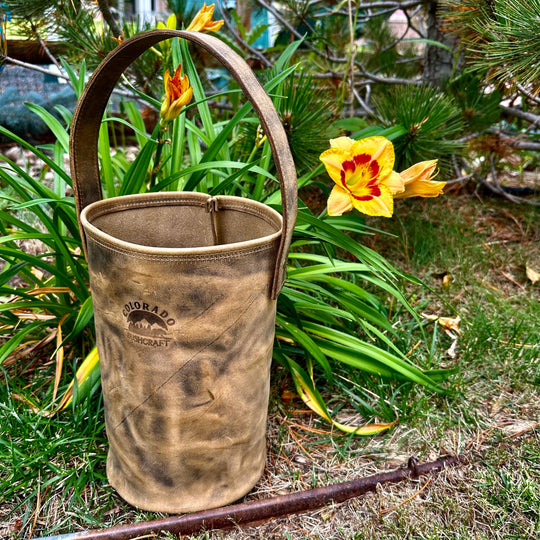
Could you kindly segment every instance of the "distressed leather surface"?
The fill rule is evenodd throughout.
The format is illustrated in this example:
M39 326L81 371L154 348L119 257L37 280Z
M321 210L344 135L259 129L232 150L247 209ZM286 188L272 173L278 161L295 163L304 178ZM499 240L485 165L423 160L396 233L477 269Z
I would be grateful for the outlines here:
M235 501L250 490L263 472L266 454L265 436L276 302L270 298L274 265L281 231L281 216L262 205L230 197L217 197L217 211L207 212L207 195L192 193L174 193L124 197L95 203L86 208L81 217L86 234L105 410L106 429L110 445L106 471L111 485L130 503L146 510L176 513L215 507ZM207 247L192 247L198 238L206 238ZM151 247L160 231L164 231L159 248ZM150 247L141 242L151 228ZM212 218L217 218L215 243L212 222ZM152 220L147 220L146 211L152 211ZM186 223L185 209L192 223ZM128 243L138 237L137 246ZM222 244L225 230L228 243Z

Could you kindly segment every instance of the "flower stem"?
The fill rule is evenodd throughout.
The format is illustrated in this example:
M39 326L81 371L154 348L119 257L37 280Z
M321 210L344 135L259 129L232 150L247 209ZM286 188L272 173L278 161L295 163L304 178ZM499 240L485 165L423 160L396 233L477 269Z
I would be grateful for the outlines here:
M158 172L160 168L160 164L163 147L167 140L164 136L168 130L168 125L163 126L158 123L159 129L156 142L157 142L155 154L154 158L154 162L150 176L149 185L149 190L155 185Z

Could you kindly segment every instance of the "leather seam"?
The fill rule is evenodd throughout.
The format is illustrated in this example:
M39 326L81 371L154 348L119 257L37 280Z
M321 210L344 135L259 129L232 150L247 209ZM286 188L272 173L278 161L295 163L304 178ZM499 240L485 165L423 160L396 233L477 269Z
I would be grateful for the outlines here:
M109 251L137 259L160 262L200 262L239 258L253 254L265 252L275 248L276 239L267 245L249 249L239 250L226 254L204 255L191 255L187 254L169 255L153 255L134 252L136 251L125 250L118 248L100 240L91 235L92 242Z

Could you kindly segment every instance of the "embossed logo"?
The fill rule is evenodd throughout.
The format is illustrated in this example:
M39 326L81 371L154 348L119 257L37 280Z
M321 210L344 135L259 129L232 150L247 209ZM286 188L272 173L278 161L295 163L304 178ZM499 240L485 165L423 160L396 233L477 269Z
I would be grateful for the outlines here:
M171 338L167 335L171 326L175 325L175 319L170 317L168 311L157 306L145 302L135 301L131 301L125 304L122 314L126 319L127 327L127 336L130 341L149 347L168 347Z

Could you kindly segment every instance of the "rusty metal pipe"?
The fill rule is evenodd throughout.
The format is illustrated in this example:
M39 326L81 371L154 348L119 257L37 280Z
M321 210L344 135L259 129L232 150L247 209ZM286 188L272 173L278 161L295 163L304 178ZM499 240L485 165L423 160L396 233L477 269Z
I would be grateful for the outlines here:
M331 502L338 503L374 490L378 484L394 483L438 471L465 461L463 456L447 456L428 463L418 464L414 458L410 458L407 466L391 471L349 481L267 499L242 503L194 513L126 525L113 526L105 529L47 537L34 540L127 540L141 536L158 533L164 531L178 535L194 534L203 530L226 529L267 521L267 520L317 509Z

